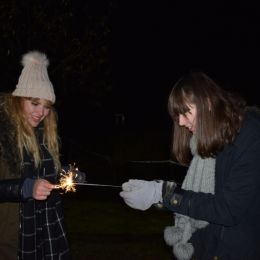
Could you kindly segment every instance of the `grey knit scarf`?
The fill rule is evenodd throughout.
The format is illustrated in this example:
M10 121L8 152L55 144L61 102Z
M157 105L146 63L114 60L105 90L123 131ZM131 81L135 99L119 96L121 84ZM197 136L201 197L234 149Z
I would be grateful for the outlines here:
M192 244L188 242L194 232L198 229L205 228L208 224L208 222L194 219L187 216L182 215L176 213L174 218L175 220L175 226L167 226L164 231L164 237L165 241L169 246L173 246L173 253L178 260L190 260L194 252L194 249ZM190 146L193 157L186 175L182 185L182 188L186 190L191 190L197 192L201 192L214 194L215 178L215 158L209 158L203 159L197 154L196 147L196 137L193 135L190 142Z

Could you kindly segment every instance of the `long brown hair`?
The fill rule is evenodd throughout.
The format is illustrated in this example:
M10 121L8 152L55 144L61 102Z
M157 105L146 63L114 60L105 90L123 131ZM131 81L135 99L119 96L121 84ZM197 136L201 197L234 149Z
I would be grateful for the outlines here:
M246 103L241 97L236 94L228 92L221 88L208 76L202 72L191 72L180 79L174 86L169 96L168 103L168 107L169 113L172 118L174 123L173 128L173 134L172 151L174 156L181 164L186 165L188 164L191 158L189 144L192 133L185 127L178 125L179 114L184 114L190 110L187 104L195 104L197 109L196 122L197 152L203 158L216 156L218 152L222 150L225 144L231 143L234 139L240 128L244 115Z
M24 118L22 104L23 97L13 96L10 94L6 94L6 111L10 118L12 123L14 126L17 134L16 137L16 142L19 152L20 160L23 161L23 149L25 148L27 152L31 154L33 158L35 167L39 166L41 161L39 145L35 135L34 129ZM53 158L56 169L60 171L59 148L59 138L57 132L57 115L55 110L50 102L50 106L51 108L49 114L44 118L43 123L44 128L43 133L43 140L44 144L47 148Z

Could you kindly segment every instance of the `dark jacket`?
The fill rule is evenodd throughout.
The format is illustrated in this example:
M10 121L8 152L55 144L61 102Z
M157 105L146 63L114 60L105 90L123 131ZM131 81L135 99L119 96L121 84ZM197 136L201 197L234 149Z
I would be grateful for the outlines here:
M0 241L0 259L17 259L18 240L19 218L19 203L13 203L22 200L21 194L21 188L23 180L19 172L18 150L15 144L15 134L14 128L7 117L5 110L5 101L4 96L0 95L0 165L0 234L1 232Z
M253 111L247 113L239 133L233 143L224 147L223 151L219 153L216 159L215 184L215 195L189 191L180 190L164 201L164 205L174 212L189 216L193 218L210 222L206 228L197 230L193 235L190 241L193 245L195 250L195 259L202 260L214 259L251 260L260 260L260 117L258 113Z
M1 202L4 201L8 201L8 198L12 198L12 201L17 200L19 197L20 191L19 193L20 188L16 188L20 186L15 179L13 182L15 183L13 185L9 183L9 193L6 184L3 180L5 178L10 178L9 170L5 162L0 160L0 175L3 182L0 181L0 185L1 189L0 194L1 198L0 209L0 234L1 232L0 241L0 259L17 259L18 241L19 216L19 203L7 202ZM7 191L7 193L4 192Z
M5 112L1 97L0 95L0 191L0 259L9 259L16 260L19 255L19 259L34 260L38 259L53 260L69 259L69 252L68 243L64 226L64 220L61 200L59 195L56 191L52 191L50 196L44 201L40 201L29 198L26 201L23 196L22 187L24 179L31 179L42 178L56 184L57 179L57 172L51 157L43 142L42 127L35 129L41 152L41 166L35 169L31 155L24 151L24 162L19 161L17 146L15 140L15 128L11 125L8 117Z

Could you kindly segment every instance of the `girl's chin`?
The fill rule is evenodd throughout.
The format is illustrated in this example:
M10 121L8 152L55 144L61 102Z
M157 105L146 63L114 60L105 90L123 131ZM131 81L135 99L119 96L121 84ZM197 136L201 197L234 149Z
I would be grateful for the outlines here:
M37 127L38 126L40 122L30 121L32 122L29 122L32 127Z

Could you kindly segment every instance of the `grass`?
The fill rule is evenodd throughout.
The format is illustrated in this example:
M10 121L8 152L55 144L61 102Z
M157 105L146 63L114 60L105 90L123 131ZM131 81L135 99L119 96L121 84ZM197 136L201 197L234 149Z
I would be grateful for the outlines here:
M166 225L173 225L173 217L172 213L152 208L146 211L135 210L128 207L118 195L118 190L111 190L99 188L93 189L87 191L83 189L73 193L63 195L65 218L71 249L72 259L104 260L107 259L120 260L137 259L173 259L171 248L166 245L163 238L163 231Z

